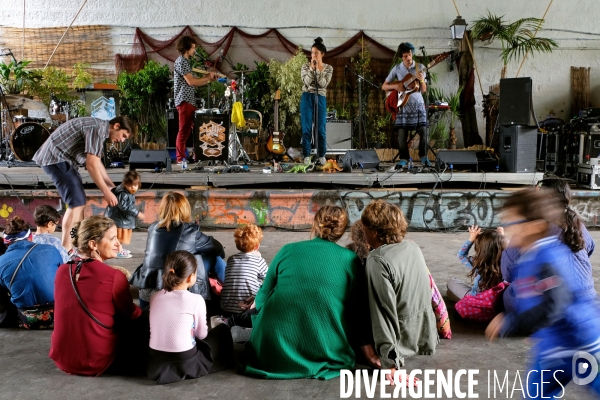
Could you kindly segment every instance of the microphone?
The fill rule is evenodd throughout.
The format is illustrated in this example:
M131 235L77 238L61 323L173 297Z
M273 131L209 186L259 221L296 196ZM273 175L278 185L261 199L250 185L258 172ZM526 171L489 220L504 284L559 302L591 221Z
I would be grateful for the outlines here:
M425 49L425 46L421 46L420 45L419 50L421 50Z
M317 65L317 61L315 60L313 60L313 65L316 66Z

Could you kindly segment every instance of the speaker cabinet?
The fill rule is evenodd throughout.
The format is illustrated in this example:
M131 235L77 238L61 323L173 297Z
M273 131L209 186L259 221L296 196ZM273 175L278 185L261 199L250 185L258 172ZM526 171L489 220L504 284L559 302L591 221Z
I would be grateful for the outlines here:
M462 150L438 150L436 157L436 169L439 171L445 168L449 169L451 164L453 170L462 169L467 167L478 171L478 160L476 151Z
M131 151L129 161L129 170L144 169L166 168L167 171L171 171L171 159L167 150L151 150L135 149Z
M502 79L500 79L499 124L502 125L521 125L530 126L532 91L532 81L530 77Z
M345 170L350 169L347 167L354 168L360 168L365 169L376 168L380 165L380 161L377 154L375 150L349 150L342 158L343 165Z
M499 148L500 166L501 171L506 172L535 172L536 162L537 127L513 125L511 126L500 126L500 144Z
M353 148L352 141L352 121L341 121L326 121L326 129L327 151L328 153L335 152L344 152Z
M166 110L167 125L167 129L168 147L176 147L176 140L179 128L178 111L176 108ZM186 142L186 147L193 147L193 135L191 132Z
M193 140L194 146L194 154L196 161L228 161L229 151L230 121L230 113L224 114L200 113L195 114L194 136Z

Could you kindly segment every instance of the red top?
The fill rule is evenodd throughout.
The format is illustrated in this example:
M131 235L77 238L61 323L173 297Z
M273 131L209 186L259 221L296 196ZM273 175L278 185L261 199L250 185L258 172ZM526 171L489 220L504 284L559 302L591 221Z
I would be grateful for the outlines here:
M72 287L69 275L69 266L74 272L76 265L63 264L58 269L55 280L54 329L51 339L50 357L62 371L72 374L97 376L104 372L115 359L117 346L117 335L113 329L107 329L99 325L85 312ZM133 303L128 281L123 273L99 261L92 261L83 264L76 286L84 303L92 314L106 326L113 327L117 314L122 319L134 319L140 316L142 310Z

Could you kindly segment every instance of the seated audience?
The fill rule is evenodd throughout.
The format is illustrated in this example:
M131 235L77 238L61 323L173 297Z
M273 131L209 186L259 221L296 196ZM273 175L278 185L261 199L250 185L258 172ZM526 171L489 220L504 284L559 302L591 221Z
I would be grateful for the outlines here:
M9 326L17 324L22 328L35 329L45 329L53 327L54 316L54 281L57 270L62 261L61 256L57 249L50 245L33 243L29 224L17 216L11 219L4 233L4 242L8 247L6 251L0 258L0 325Z
M397 206L378 200L368 205L363 211L361 218L367 243L373 249L367 258L366 271L371 320L376 354L380 357L381 368L391 369L390 381L396 370L404 366L405 358L415 355L433 355L439 340L436 325L436 320L432 307L432 293L426 264L419 246L410 240L404 240L408 225L402 212Z
M188 379L193 379L225 369L233 364L233 343L230 331L226 325L220 325L208 332L205 300L199 295L188 291L194 284L196 280L197 261L193 254L179 250L168 255L162 277L163 282L162 289L153 294L150 303L150 339L149 360L146 371L148 377L158 384L165 384Z
M65 263L70 260L66 249L62 245L62 240L53 235L61 219L60 215L56 209L49 205L41 205L36 208L34 212L34 219L37 229L33 236L33 242L36 243L52 245L60 252L62 259L62 263Z
M314 378L329 379L339 376L340 370L352 368L355 363L355 355L349 340L353 326L361 326L360 315L354 307L354 301L359 298L360 285L365 283L358 277L362 267L354 252L336 244L345 232L348 222L348 216L342 208L337 206L324 206L315 215L312 231L316 237L312 240L290 243L283 246L272 261L263 284L256 297L255 302L258 313L253 319L253 331L244 353L245 361L242 369L245 374L272 379Z
M240 252L228 258L225 273L225 280L221 293L221 307L225 317L223 321L229 326L239 326L252 328L251 316L256 314L256 309L252 307L256 295L267 273L268 265L259 252L260 244L263 237L262 229L253 224L249 224L236 229L234 235L236 247Z
M145 367L148 348L148 335L149 331L147 315L141 317L142 310L134 304L125 275L103 262L109 259L115 258L121 249L117 236L117 229L112 220L103 216L92 216L77 224L71 232L73 246L78 249L78 257L66 264L60 266L56 275L55 288L55 308L56 324L51 339L50 357L60 369L70 374L81 375L98 376L106 372L116 374L129 374L142 373Z
M367 243L364 233L362 221L358 220L353 225L350 230L350 235L352 242L345 247L355 252L363 264L364 265L371 249Z
M148 235L143 264L133 273L130 283L140 289L140 306L146 307L153 293L162 288L162 277L166 256L176 250L185 250L195 255L199 264L204 266L197 273L197 279L195 285L190 288L190 292L200 294L207 302L212 299L209 280L209 273L214 274L219 282L223 283L225 272L224 250L222 244L212 237L201 232L199 225L192 223L191 207L185 195L172 191L164 195L159 206L159 220L148 228Z

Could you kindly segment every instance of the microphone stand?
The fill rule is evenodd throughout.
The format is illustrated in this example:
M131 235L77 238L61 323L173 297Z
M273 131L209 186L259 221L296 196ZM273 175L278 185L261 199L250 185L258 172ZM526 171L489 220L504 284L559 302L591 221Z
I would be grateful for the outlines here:
M420 140L425 140L426 145L425 148L425 155L420 155L421 159L424 157L428 159L428 150L431 151L437 159L436 153L434 152L429 143L429 129L430 131L429 122L429 97L427 94L424 98L425 109L426 113L425 114L427 119L425 129L425 138L420 138ZM430 75L428 70L426 70L424 79L429 89L430 82ZM421 46L420 49L422 53L424 62L427 57L424 46Z
M367 79L361 74L355 71L351 68L347 68L350 72L356 76L358 81L358 88L359 110L358 123L359 145L362 149L362 145L363 135L366 143L366 127L364 122L363 107L364 99L362 93L362 83L363 81L370 85L375 89L379 89L379 86L375 85L374 83Z
M318 122L318 105L319 97L318 91L319 85L318 87L317 70L317 64L316 60L313 61L314 71L314 78L315 92L313 104L313 125L312 136L313 144L315 148L316 152L316 159L315 163L319 163L319 146L318 139L319 141Z

